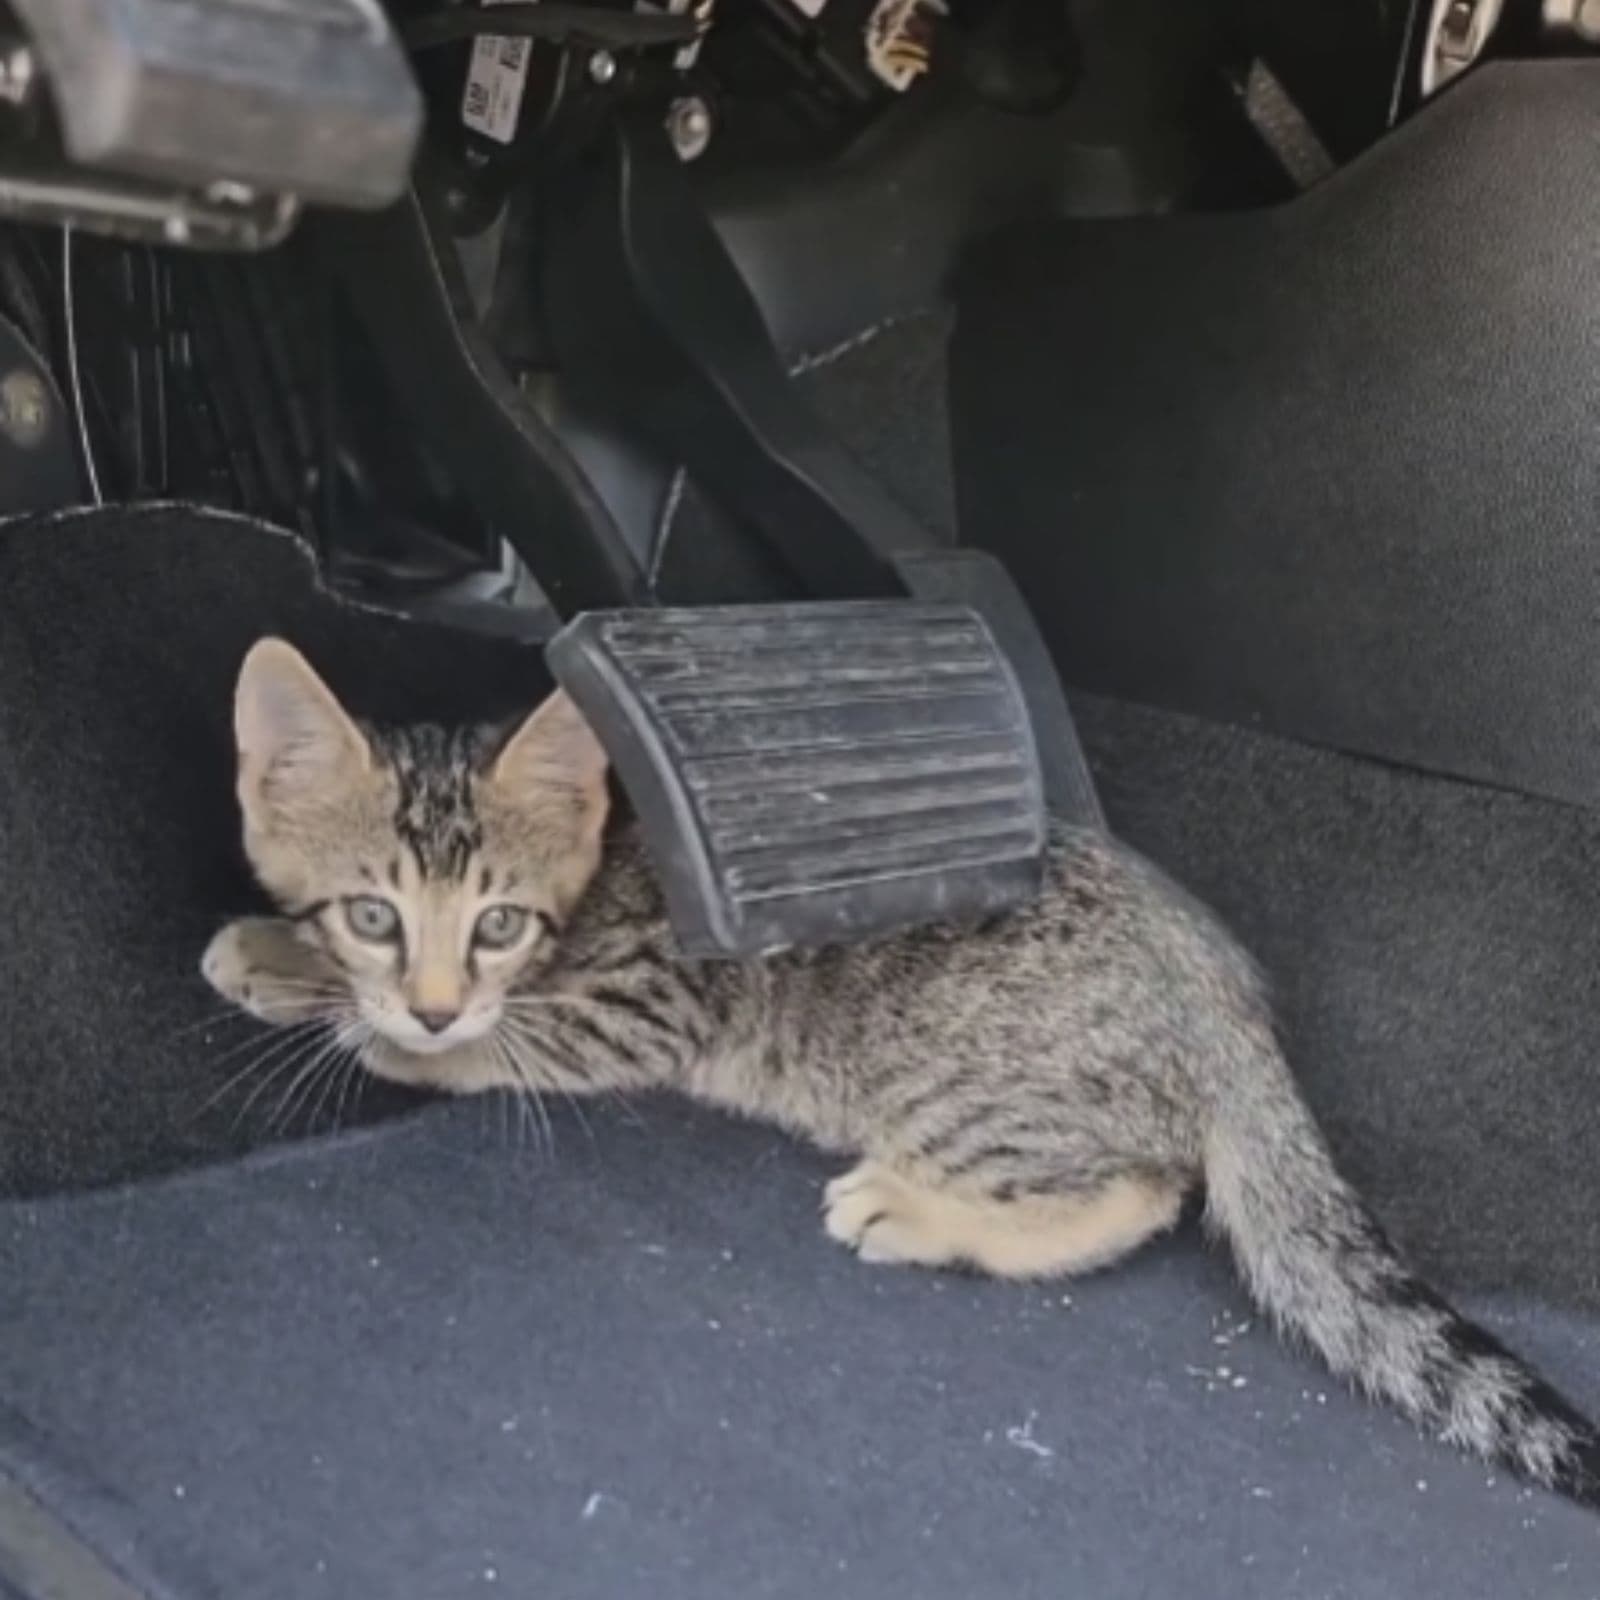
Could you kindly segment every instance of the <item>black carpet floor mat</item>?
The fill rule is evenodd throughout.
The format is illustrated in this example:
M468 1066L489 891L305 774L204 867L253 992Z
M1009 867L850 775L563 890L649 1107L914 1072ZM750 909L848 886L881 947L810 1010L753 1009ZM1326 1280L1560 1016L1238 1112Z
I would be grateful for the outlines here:
M1117 1270L1068 1285L1025 1286L863 1266L823 1237L816 1209L829 1164L770 1132L650 1101L635 1112L556 1113L554 1161L505 1144L484 1105L460 1104L368 1132L126 1191L0 1205L0 1281L27 1291L0 1299L0 1399L26 1411L26 1428L0 1404L0 1477L22 1481L109 1562L161 1600L727 1600L1063 1600L1594 1600L1600 1521L1466 1460L1344 1392L1252 1320L1228 1268L1191 1226ZM1600 1335L1580 1318L1473 1300L1471 1308L1588 1406L1600 1408Z
M165 509L12 522L0 529L0 875L7 904L0 974L0 1193L28 1193L130 1177L237 1151L272 1135L280 1079L241 1117L253 1079L213 1100L219 1086L251 1060L253 1027L228 1017L197 975L198 956L221 919L252 904L232 797L231 686L244 651L263 632L281 632L303 644L355 706L382 717L495 715L537 700L549 685L538 652L408 624L338 603L316 587L305 549L293 538L241 521ZM364 1115L404 1102L375 1084L362 1100Z
M1307 740L1566 799L1600 802L1600 563L1595 560L1600 313L1589 270L1600 247L1600 63L1573 61L1489 66L1330 180L1276 211L1018 227L975 260L961 293L950 375L961 538L997 552L1040 607L1040 621L1072 684L1127 699L1205 713Z
M885 484L940 542L954 542L956 522L946 398L946 350L953 319L941 309L867 329L835 349L809 356L797 369L797 383L838 439L868 473Z
M1346 1167L1413 1255L1446 1284L1536 1291L1600 1313L1600 817L1585 811L1395 769L1212 723L1078 697L1078 721L1113 827L1220 909L1275 982L1295 1069Z

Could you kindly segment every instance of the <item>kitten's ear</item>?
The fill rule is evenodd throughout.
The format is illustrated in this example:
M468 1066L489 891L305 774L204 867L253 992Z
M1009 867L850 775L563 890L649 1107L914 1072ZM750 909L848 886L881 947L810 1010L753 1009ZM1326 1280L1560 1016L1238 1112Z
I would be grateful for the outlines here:
M490 773L493 782L511 794L531 798L553 789L576 794L581 804L585 834L599 835L610 803L606 779L609 763L607 755L578 708L565 692L557 689L516 730L498 754Z
M263 638L250 650L241 669L235 695L234 724L239 763L239 792L246 809L308 797L370 770L371 746L327 686L298 651L281 639Z

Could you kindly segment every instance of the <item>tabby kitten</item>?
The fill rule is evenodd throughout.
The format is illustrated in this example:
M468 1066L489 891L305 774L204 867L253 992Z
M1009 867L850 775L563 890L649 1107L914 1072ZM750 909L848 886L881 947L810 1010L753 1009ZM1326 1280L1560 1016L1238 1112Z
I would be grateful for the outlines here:
M237 688L238 791L251 863L283 915L235 921L211 942L202 969L222 995L271 1023L327 1023L377 1076L458 1093L498 1088L570 1094L666 1087L800 1133L857 1163L825 1189L825 1229L868 1261L963 1265L1014 1278L1080 1272L1109 1263L1175 1222L1186 1194L1204 1182L1211 1225L1228 1239L1255 1300L1340 1374L1453 1442L1589 1504L1600 1504L1600 1448L1593 1429L1486 1333L1461 1319L1407 1269L1335 1167L1281 1056L1262 983L1219 924L1138 857L1096 834L1063 828L1053 838L1045 894L1033 905L973 927L923 927L863 948L787 953L762 962L693 964L679 959L647 861L630 833L604 843L607 759L570 701L557 693L511 733L358 727L297 651L266 639L247 656Z

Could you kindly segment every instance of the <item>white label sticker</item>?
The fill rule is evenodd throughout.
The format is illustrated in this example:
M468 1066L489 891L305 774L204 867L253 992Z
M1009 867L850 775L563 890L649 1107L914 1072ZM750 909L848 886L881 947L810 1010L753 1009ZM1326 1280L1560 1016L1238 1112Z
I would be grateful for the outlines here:
M485 35L475 40L466 82L461 113L465 126L499 143L510 144L515 138L528 76L530 40L524 36L519 38ZM507 4L513 0L488 0L489 4Z

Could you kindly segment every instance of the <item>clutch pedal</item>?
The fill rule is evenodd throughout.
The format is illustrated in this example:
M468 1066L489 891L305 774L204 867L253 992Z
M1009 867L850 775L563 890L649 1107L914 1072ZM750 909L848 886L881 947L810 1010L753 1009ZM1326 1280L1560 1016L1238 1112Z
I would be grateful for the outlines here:
M605 745L637 813L682 947L692 957L752 957L788 947L853 943L910 923L998 912L1038 893L1046 834L1044 792L1029 714L1016 677L980 615L969 607L888 600L588 613L574 620L549 646L550 667Z
M385 206L403 192L422 121L422 101L380 0L12 0L51 84L68 155L83 166L230 194L256 190L293 194L312 201L362 207Z

